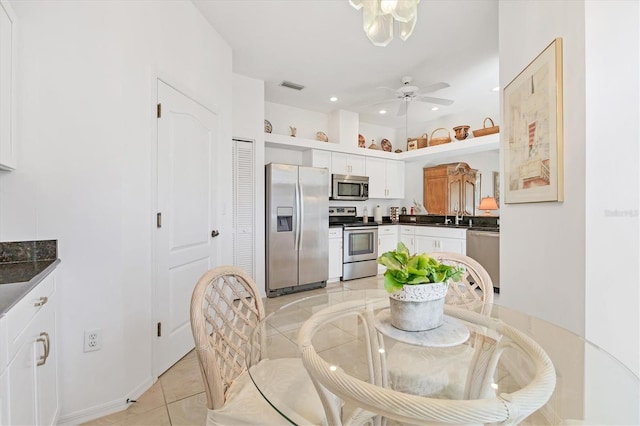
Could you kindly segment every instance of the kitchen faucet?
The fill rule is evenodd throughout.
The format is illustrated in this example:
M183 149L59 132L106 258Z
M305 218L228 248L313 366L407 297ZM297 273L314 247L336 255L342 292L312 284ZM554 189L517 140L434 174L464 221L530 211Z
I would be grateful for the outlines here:
M455 224L458 225L459 225L461 221L462 221L464 216L464 212L456 210Z

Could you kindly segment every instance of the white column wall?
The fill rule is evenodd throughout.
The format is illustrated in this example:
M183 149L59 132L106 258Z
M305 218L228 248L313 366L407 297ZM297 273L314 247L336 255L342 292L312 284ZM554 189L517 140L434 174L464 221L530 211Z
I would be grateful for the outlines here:
M254 140L255 192L255 222L254 226L255 256L254 262L255 268L255 275L254 279L262 295L266 297L265 284L265 220L264 159L265 155L264 142L264 128L263 124L264 110L264 81L251 78L237 74L233 74L233 122L232 133L234 138L250 140Z
M159 74L220 114L220 139L231 141L231 50L190 2L106 1L13 1L18 20L16 77L18 170L0 174L0 241L58 239L61 262L58 273L59 315L58 353L61 400L61 422L75 423L125 408L125 398L136 398L154 381L151 368L153 335L151 258L152 252L153 154L155 150L155 77ZM101 351L83 353L83 330L101 328L104 342ZM230 229L230 187L220 186L224 194L222 231ZM220 162L219 174L229 176L232 169L228 160ZM230 159L230 143L222 146L219 157Z
M565 202L557 202L516 204L501 204L501 304L521 310L565 327L578 334L584 335L585 300L585 174L584 11L584 1L501 1L499 7L500 88L504 88L514 78L556 37L563 37L564 80L563 85L564 107L564 172ZM504 182L504 171L501 164L502 182Z
M640 17L640 3L627 1L587 1L585 5L586 37L586 183L586 337L616 356L638 375L640 375L640 323L639 216L640 175L638 169L640 152L636 127L640 121L640 32L638 24ZM634 129L629 133L622 130L630 128Z

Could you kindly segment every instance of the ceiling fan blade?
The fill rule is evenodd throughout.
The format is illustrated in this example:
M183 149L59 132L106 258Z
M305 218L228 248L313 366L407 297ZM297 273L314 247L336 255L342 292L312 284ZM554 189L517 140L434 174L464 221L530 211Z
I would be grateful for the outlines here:
M428 86L422 88L421 92L424 93L429 93L445 88L450 87L449 83L444 82L440 82L438 83L432 84Z
M447 106L452 104L455 102L452 100L448 99L438 98L421 95L417 97L417 100L424 102Z
M396 114L396 116L403 116L407 114L407 110L408 102L402 102L400 105Z

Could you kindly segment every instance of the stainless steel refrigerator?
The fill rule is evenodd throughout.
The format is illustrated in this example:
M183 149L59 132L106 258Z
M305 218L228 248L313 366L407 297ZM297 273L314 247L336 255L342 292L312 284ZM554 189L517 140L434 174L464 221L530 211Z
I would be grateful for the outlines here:
M330 176L329 169L270 163L266 165L266 291L268 298L284 294L313 288L324 287L328 278L328 196Z

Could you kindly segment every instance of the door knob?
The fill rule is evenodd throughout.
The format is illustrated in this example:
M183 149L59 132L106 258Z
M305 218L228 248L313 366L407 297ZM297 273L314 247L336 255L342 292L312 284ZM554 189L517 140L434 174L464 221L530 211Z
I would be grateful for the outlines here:
M220 235L218 234L220 234L218 230L213 230L211 233L211 237L214 238L218 236Z

